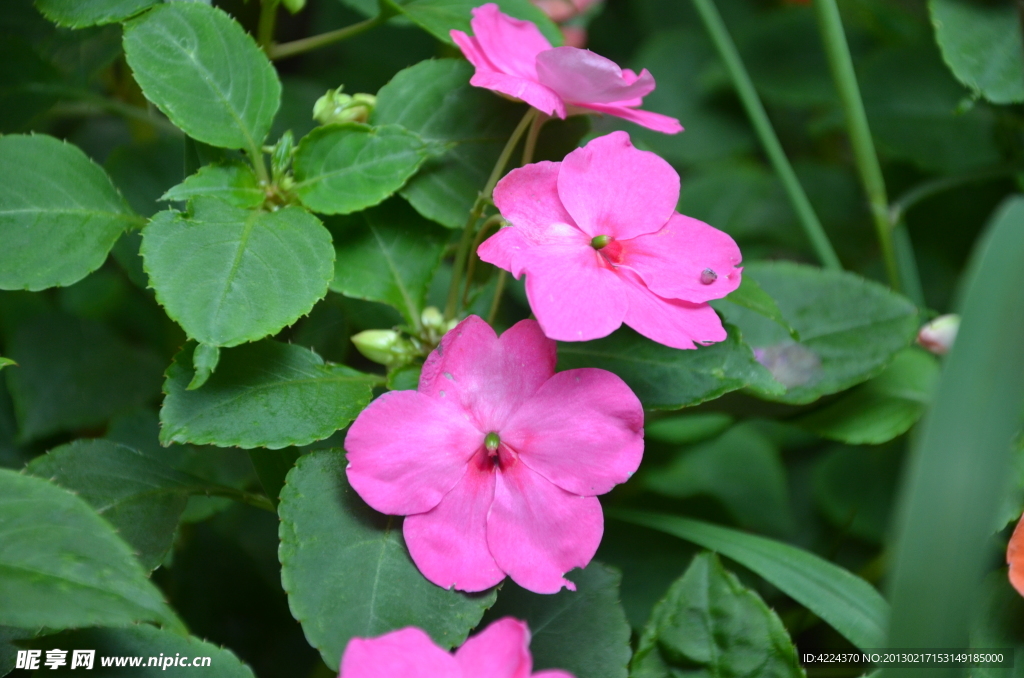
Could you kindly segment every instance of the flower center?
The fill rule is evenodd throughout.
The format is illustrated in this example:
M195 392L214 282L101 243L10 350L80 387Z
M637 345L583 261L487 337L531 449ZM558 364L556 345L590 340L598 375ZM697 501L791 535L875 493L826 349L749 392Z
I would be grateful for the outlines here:
M715 282L718 276L716 272L709 268L705 268L702 272L700 276L700 282L705 285L709 285Z
M600 250L604 248L612 241L612 237L607 235L600 235L595 237L591 241L591 246L596 250Z
M500 445L500 438L498 434L492 431L485 436L484 445L491 457L495 456Z

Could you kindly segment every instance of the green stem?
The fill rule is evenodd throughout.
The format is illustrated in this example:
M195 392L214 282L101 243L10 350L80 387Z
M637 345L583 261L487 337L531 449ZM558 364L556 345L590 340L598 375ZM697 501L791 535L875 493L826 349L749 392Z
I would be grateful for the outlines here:
M1004 176L1010 176L1018 172L1024 172L1024 168L1017 164L1001 165L977 170L957 175L940 177L920 184L905 193L892 203L889 209L889 218L892 223L899 223L911 208L933 196L950 189L973 183Z
M537 110L531 107L516 127L502 151L483 190L479 194L472 207L455 255L452 278L445 309L444 317L449 320L454 318L458 310L459 295L470 246L473 240L474 228L491 197L494 187L503 174L513 151L524 133L538 114Z
M269 56L273 47L273 40L276 23L279 0L261 0L261 5L257 33L257 41L260 46Z
M480 228L473 240L469 250L468 261L466 272L466 281L462 301L463 308L468 306L468 301L472 280L475 273L475 269L478 258L475 254L484 238L490 230L492 226L501 224L503 217L499 214L495 214L488 218Z
M498 274L494 295L488 315L487 320L488 324L493 325L499 309L502 296L507 280L508 272L501 268Z
M893 238L894 222L890 221L885 183L873 141L842 22L835 0L813 0L823 41L835 84L840 95L856 166L867 195L890 285L900 291L903 286Z
M196 496L212 496L221 497L229 499L275 513L276 509L275 504L265 496L259 495L228 487L221 486L219 487L204 487L189 494Z
M782 147L747 71L720 15L712 0L693 0L709 34L727 68L740 99L771 162L780 179L807 236L821 263L829 269L841 269L841 264L819 220Z
M270 60L280 60L308 52L338 42L354 37L386 22L391 15L382 13L376 17L339 29L318 35L286 43L271 46L268 53Z
M906 224L902 222L896 222L893 229L894 249L901 281L901 288L905 295L913 301L918 307L923 309L926 307L923 289L912 244Z

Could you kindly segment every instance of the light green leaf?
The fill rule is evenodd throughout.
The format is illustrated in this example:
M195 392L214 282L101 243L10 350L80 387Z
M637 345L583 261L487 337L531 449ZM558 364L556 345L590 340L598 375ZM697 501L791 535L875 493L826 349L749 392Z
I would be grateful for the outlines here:
M162 427L160 439L163 444L176 443L210 444L224 447L235 446L244 448L263 447L277 449L291 445L303 445L326 438L352 421L370 400L372 386L379 378L339 365L327 364L309 349L268 340L222 352L218 369L200 390L186 390L194 374L190 347L183 348L168 371L164 388L166 395L160 416Z
M795 341L800 341L799 333L787 323L774 299L771 298L749 274L745 272L742 278L740 287L721 300L716 300L711 304L717 310L726 315L728 306L724 302L729 302L755 312L777 323L786 330Z
M599 562L592 562L585 569L572 571L567 576L576 586L576 591L563 590L553 595L537 595L507 581L502 587L497 602L489 612L483 625L508 615L526 621L531 631L530 651L533 657L535 671L546 669L561 669L581 678L625 678L631 653L629 643L631 630L620 601L621 573Z
M220 353L220 348L203 344L198 344L195 348L192 358L192 362L195 372L194 376L187 387L187 390L194 390L200 388L207 381L214 371L219 361Z
M125 56L145 96L192 138L216 146L258 152L280 104L281 86L276 72L265 55L239 24L221 10L202 3L174 2L160 5L125 24L124 41Z
M123 626L139 621L155 621L181 627L154 585L150 583L129 548L82 498L41 479L0 468L0 569L3 584L0 588L0 625L28 628L43 627L54 629L90 626Z
M0 371L5 367L10 366L15 366L18 364L14 360L4 357L0 357Z
M751 346L759 360L787 390L782 394L764 392L758 384L750 388L761 397L793 404L809 403L822 396L844 390L878 374L899 351L907 347L916 335L919 323L917 310L910 301L880 285L850 273L826 270L788 262L754 262L745 268L776 302L783 316L799 334L801 341L795 343L783 328L759 314L734 305L723 309L726 319L740 327L745 342Z
M127 344L98 322L61 315L43 315L20 326L9 341L8 352L20 366L5 373L13 402L21 441L35 440L63 431L101 424L115 413L142 404L158 395L162 362L154 353Z
M0 289L25 289L33 291L75 283L103 264L109 251L123 231L140 224L142 220L134 214L104 171L76 147L45 135L10 135L0 138L0 213Z
M82 28L88 26L112 23L122 21L161 1L159 0L35 0L36 7L46 18L60 26L72 28Z
M929 7L937 41L946 64L961 83L994 103L1003 104L1024 102L1024 45L1017 8L1012 0L997 0L993 2L978 2L970 0L930 0Z
M804 550L770 539L686 518L637 511L616 509L608 511L611 517L671 534L717 552L735 561L763 578L825 621L857 647L868 650L884 647L889 611L886 601L869 583L846 570Z
M157 214L143 232L141 254L158 300L190 337L210 346L226 347L256 340L279 331L310 311L314 304L326 295L333 272L334 251L329 233L315 217L299 207L287 207L274 212L245 210L208 196L194 198L190 215L168 210Z
M396 199L364 212L353 219L343 231L335 230L336 259L334 279L331 284L332 290L350 297L386 303L397 309L411 326L418 326L430 283L441 261L449 232L422 217L400 200Z
M199 196L208 196L218 198L239 208L257 208L263 204L265 196L252 169L244 163L238 162L222 165L205 165L197 173L187 177L185 181L167 190L160 199L166 201L187 201Z
M449 32L454 29L472 34L470 23L472 9L480 5L479 0L411 0L407 2L388 2L396 9L422 28L426 30L440 40L449 44L454 44ZM563 36L555 24L538 8L527 0L495 0L502 12L516 18L533 22L554 46L562 45Z
M400 192L423 216L451 228L462 228L479 192L483 187L501 151L526 108L512 103L486 90L469 86L469 80L474 68L461 58L424 61L401 71L379 91L372 121L377 125L397 124L419 135L421 139L445 151L441 156L430 158Z
M281 576L293 616L301 623L308 642L319 650L326 664L336 671L342 651L353 637L373 637L407 626L419 626L444 648L460 645L495 600L495 591L472 595L443 589L427 581L412 563L402 538L400 519L379 514L368 507L346 482L344 455L337 449L304 454L288 476L279 507Z
M630 678L673 678L683 672L713 678L802 678L805 674L799 662L796 650L782 622L756 592L744 586L735 575L725 569L715 554L704 553L696 556L683 576L675 582L655 608L643 632L631 665Z
M855 445L884 443L908 431L924 413L930 401L939 372L938 361L930 354L918 348L908 348L899 353L880 375L857 387L840 399L795 420L796 424L823 437Z
M396 125L373 127L356 123L320 126L304 137L296 149L294 161L295 191L304 204L314 211L326 214L349 214L377 204L397 191L418 168L427 155L423 142L415 135Z
M624 379L648 409L677 409L698 404L751 385L780 393L782 389L775 383L766 369L755 360L750 348L740 341L738 332L732 327L726 341L692 350L673 349L649 340L624 327L606 338L588 342L559 344L559 369L594 367L609 370Z

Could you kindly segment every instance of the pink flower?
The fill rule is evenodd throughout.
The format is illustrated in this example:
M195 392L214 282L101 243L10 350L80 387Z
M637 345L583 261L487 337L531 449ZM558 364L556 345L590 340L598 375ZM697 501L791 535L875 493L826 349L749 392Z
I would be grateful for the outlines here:
M726 333L715 311L706 302L734 292L741 280L741 252L730 236L704 223L675 212L680 186L678 174L659 156L635 149L624 132L614 132L573 151L561 162L540 162L511 171L496 187L493 200L511 227L503 228L479 246L479 258L520 276L526 272L526 290L530 305L547 337L565 341L583 341L606 336L624 323L657 342L682 350L726 339Z
M600 0L532 0L533 4L540 8L547 16L557 23L562 23L584 13L602 1Z
M449 332L425 363L417 391L392 391L381 396L359 415L346 436L349 483L372 508L387 514L405 515L404 536L414 562L427 579L442 587L476 592L492 587L508 575L521 586L542 594L575 587L562 574L591 561L603 534L603 513L597 497L628 479L637 468L643 453L643 413L639 400L618 376L600 369L574 369L555 374L555 343L544 336L535 320L520 321L498 338L489 325L472 315Z
M496 4L488 3L473 10L472 26L474 37L453 29L449 34L477 70L469 83L477 87L486 88L526 102L544 113L564 118L569 114L593 112L618 116L654 130L671 134L683 131L678 120L656 113L638 110L643 98L655 88L655 81L646 69L638 75L628 69L622 69L613 62L590 51L568 46L553 48L533 23L512 18L500 12Z
M426 633L416 627L408 627L371 639L355 638L349 642L342 658L339 678L531 678L532 658L529 651L530 631L524 622L507 617L494 622L481 632L467 640L453 655L434 644ZM571 674L558 670L546 670L532 674L532 678L574 678Z

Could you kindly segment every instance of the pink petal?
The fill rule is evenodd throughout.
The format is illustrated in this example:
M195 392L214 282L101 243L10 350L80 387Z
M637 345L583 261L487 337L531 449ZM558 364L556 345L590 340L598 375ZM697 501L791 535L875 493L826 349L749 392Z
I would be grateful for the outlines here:
M477 73L502 73L487 58L479 42L476 38L458 30L453 29L448 33L452 39L460 49L469 62L475 67Z
M518 585L537 593L557 593L563 586L575 591L575 585L563 577L564 573L576 567L585 567L593 557L603 535L603 516L600 503L595 497L582 497L565 492L514 458L496 474L494 499L487 521L487 538L490 551L498 564Z
M591 496L608 492L617 484L625 482L638 468L643 454L643 408L637 397L617 375L601 369L583 368L557 373L520 408L501 433L502 441L518 452L523 463L559 487L575 495Z
M532 22L516 19L502 13L496 3L489 3L473 9L473 18L470 22L474 35L488 59L501 72L511 75L516 75L536 81L537 77L535 64L537 55L544 50L551 49L551 44Z
M651 291L662 297L698 302L722 298L740 286L742 268L737 268L742 259L739 247L729 235L702 222L676 213L660 231L623 242L623 265L635 271ZM706 270L712 271L714 276L704 276Z
M408 627L371 639L353 638L347 646L342 659L339 678L466 678L454 657L436 645L425 632L418 628Z
M554 342L545 337L536 321L521 321L504 333L499 340L492 328L478 316L470 316L445 335L440 345L428 358L424 365L418 391L433 398L452 400L472 415L475 424L482 433L499 430L511 414L553 374L556 359Z
M621 240L659 231L675 212L680 187L679 176L667 162L655 154L634 149L626 132L615 132L595 139L582 148L574 150L563 160L558 178L558 192L563 204L578 226L590 236L608 235Z
M348 453L347 476L352 487L374 509L386 514L401 515L423 512L435 507L464 474L470 457L482 446L484 434L474 427L455 403L431 398L415 391L392 391L382 395L360 414L347 433L344 445Z
M595 112L619 117L652 130L668 134L674 134L684 131L678 119L654 112L639 110L635 107L640 103L635 101L633 104L605 104L591 103L579 104L579 108Z
M511 75L494 72L483 72L479 70L470 79L470 85L499 92L515 99L523 101L546 114L564 119L566 115L566 109L563 101L555 92L531 79L516 75Z
M497 565L488 548L486 538L486 517L493 499L495 473L492 463L485 453L471 461L469 470L459 483L429 512L409 516L404 520L403 533L413 561L427 579L438 586L472 592L485 590L495 585L505 578L505 574ZM486 463L486 467L481 469L480 462Z
M629 308L623 321L639 333L657 342L673 348L686 349L696 348L697 344L715 343L724 340L727 334L718 316L712 308L705 303L699 304L683 301L665 299L656 295L627 271L622 271L622 277L626 284Z
M506 227L501 229L478 246L477 254L481 260L511 272L517 280L522 273L522 259L519 255L530 249L532 245L525 237L521 229L514 227Z
M533 674L532 678L576 678L571 674L561 670L545 670Z
M591 51L568 46L546 50L536 56L536 69L539 82L555 91L564 101L576 104L596 103L609 104L641 98L656 88L653 77L645 70L637 77L631 73L627 76L619 66L612 61Z
M558 191L558 179L561 163L542 161L513 170L498 182L493 193L494 202L503 216L531 242L538 244L550 242L548 235L551 225L557 223L574 225L573 220L562 204Z
M530 633L526 623L509 617L505 617L494 622L481 632L470 638L466 642L454 655L465 676L485 678L530 678L532 666L532 658L528 648L530 640Z

